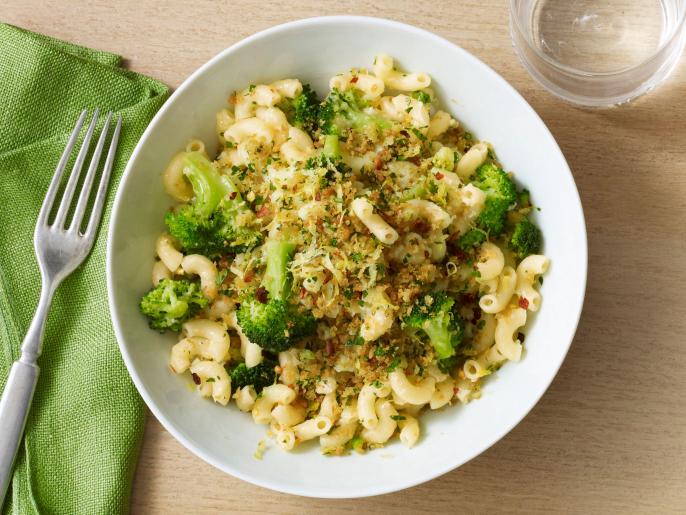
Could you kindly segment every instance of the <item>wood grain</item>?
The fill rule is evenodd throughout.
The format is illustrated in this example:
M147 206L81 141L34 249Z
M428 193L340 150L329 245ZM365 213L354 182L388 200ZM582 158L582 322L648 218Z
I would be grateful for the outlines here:
M621 109L590 111L574 108L550 96L527 75L513 52L509 39L507 3L501 0L473 0L318 2L308 0L161 2L146 0L111 2L6 0L0 13L4 21L92 47L109 50L126 56L131 69L157 77L173 87L221 49L257 31L293 19L326 14L362 14L392 18L424 27L460 45L490 65L519 90L546 122L570 162L582 197L588 228L590 265L584 313L571 352L551 388L531 414L501 442L466 465L431 482L399 493L362 500L324 501L279 494L253 486L219 472L183 449L150 415L134 487L133 513L366 513L467 512L677 513L686 511L686 358L683 337L686 332L686 274L683 267L686 243L686 58L668 81L656 91Z

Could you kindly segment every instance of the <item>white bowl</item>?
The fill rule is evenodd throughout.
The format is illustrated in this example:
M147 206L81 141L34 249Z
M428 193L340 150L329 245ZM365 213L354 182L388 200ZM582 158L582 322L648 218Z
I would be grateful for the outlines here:
M223 51L187 79L152 120L133 153L118 190L110 224L107 263L108 289L113 323L124 360L141 396L164 427L192 452L223 471L266 488L306 496L337 498L361 497L392 492L430 480L467 462L498 441L531 410L553 379L571 344L582 308L587 270L587 246L583 213L575 183L563 155L541 119L510 85L482 62L450 42L418 28L382 19L343 16L308 19L278 26L252 36ZM542 210L536 217L545 236L545 252L553 262L542 287L543 307L527 332L525 355L520 363L509 363L486 381L481 400L424 415L421 419L422 437L416 448L408 449L397 442L362 456L326 457L313 445L289 454L271 445L261 461L252 457L259 441L265 438L265 427L255 425L248 414L201 399L185 380L170 373L167 366L173 334L161 335L149 329L137 306L140 296L149 288L155 238L164 230L163 215L172 203L162 188L160 173L170 158L194 136L214 146L214 117L232 91L250 84L294 76L312 84L320 93L326 91L328 78L351 67L369 67L379 51L393 55L403 69L428 72L446 108L480 138L491 141L506 169L515 172L517 180L531 190L534 201Z

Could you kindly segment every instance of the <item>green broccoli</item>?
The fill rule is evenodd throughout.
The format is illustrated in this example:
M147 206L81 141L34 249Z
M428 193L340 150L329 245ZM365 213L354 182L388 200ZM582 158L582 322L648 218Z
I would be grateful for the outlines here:
M257 393L261 392L264 387L269 386L275 383L277 375L275 369L277 364L274 360L266 359L254 367L248 368L245 363L241 363L231 371L231 377L232 387L237 388L241 388L248 385L252 385Z
M406 326L410 328L423 331L429 339L434 348L437 360L444 360L455 355L456 349L462 342L463 333L461 321L453 311L455 301L442 292L423 296L415 303L409 316L404 319Z
M518 194L518 207L521 208L529 208L532 206L530 197L530 193L528 189L522 189Z
M281 352L291 347L301 338L311 335L315 329L315 320L311 313L306 312L289 301L291 282L288 271L288 265L292 258L295 250L295 245L287 241L272 240L266 243L266 267L261 286L243 299L237 313L239 325L250 341L271 352Z
M350 130L360 131L382 131L391 127L391 122L381 117L363 111L368 105L358 90L350 89L342 92L334 88L320 106L318 124L323 135L335 135L345 138Z
M515 227L509 242L509 246L515 253L520 260L531 254L536 254L540 252L542 241L542 235L540 229L526 218L518 223Z
M458 248L464 252L469 252L475 248L481 245L486 239L486 233L480 229L472 228L462 235L460 237L457 243Z
M513 181L507 173L492 163L486 163L476 169L476 177L473 184L486 193L484 206L476 221L477 227L492 236L499 236L503 231L508 210L517 202L517 192Z
M444 373L449 374L457 367L458 363L458 356L454 355L447 358L438 361L438 366L440 370Z
M307 160L305 164L305 169L312 170L316 170L320 177L320 187L324 188L332 182L340 179L349 175L353 171L342 160L338 136L334 135L326 135L323 148L321 152Z
M261 243L261 234L252 227L236 225L237 216L247 214L249 210L236 187L229 177L220 174L203 154L196 152L187 152L183 158L184 174L191 183L195 195L194 202L166 214L165 221L171 235L179 241L184 251L212 256L225 252L240 252L252 248Z
M184 280L163 279L141 299L139 306L142 313L148 317L150 327L160 331L170 330L180 331L182 323L207 306L208 300L202 293L198 283Z
M323 150L323 155L331 159L341 159L341 154L339 141L339 137L336 135L326 135Z
M287 99L280 103L279 107L283 110L291 124L304 130L313 136L318 127L318 122L320 103L315 92L311 88L309 84L305 84L301 93L292 99Z

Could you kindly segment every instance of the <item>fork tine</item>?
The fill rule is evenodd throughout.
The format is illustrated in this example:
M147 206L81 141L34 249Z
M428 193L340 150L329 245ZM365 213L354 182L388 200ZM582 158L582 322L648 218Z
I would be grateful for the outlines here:
M105 141L108 133L112 112L109 112L105 121L95 149L85 178L79 196L69 230L72 231L78 231L80 227L86 209L92 186L99 164L102 151L105 145Z
M88 152L91 140L98 118L99 110L96 108L73 167L72 171L64 191L57 214L56 215L53 224L54 227L61 228L64 224L72 200L85 158Z
M56 169L46 194L38 216L36 227L46 226L49 214L52 208L54 200L70 156L84 122L87 115L87 110L83 110L80 115L67 143Z
M89 241L93 241L101 216L104 203L106 196L109 179L114 161L121 128L122 120L121 116L119 116L112 136L108 152L95 199L93 205L90 219L86 231L84 235Z

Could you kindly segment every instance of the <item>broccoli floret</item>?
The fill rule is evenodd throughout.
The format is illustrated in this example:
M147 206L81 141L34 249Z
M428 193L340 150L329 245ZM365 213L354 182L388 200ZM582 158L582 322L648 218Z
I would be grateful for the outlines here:
M229 177L220 174L203 154L196 152L189 152L183 157L184 174L191 183L195 195L194 202L166 214L165 221L171 235L178 239L184 251L200 253L212 257L222 252L241 252L259 245L262 239L261 234L252 227L238 225L236 221L238 216L247 214L249 210L237 189Z
M484 206L476 221L476 225L491 236L499 236L503 231L508 210L517 202L517 193L515 185L509 175L503 170L491 163L486 163L477 168L474 185L486 193Z
M150 327L163 332L168 329L175 331L180 331L182 323L207 306L208 300L202 293L198 283L185 280L162 279L158 285L143 296L139 304L141 312L148 317Z
M316 170L320 175L320 187L324 188L332 182L349 175L352 171L343 161L341 156L338 136L332 135L326 135L322 152L308 159L305 164L305 168L309 170Z
M469 230L464 234L460 237L457 243L458 248L464 252L469 252L483 243L486 239L486 233L479 229L474 228Z
M301 339L312 334L315 329L315 320L311 313L305 311L289 301L291 283L288 271L288 265L292 258L295 250L295 245L287 241L273 241L266 242L266 267L261 286L243 299L237 313L239 325L250 341L269 351L280 352L288 349Z
M454 300L442 292L422 296L414 305L410 314L404 320L407 327L423 331L429 339L434 348L436 356L439 362L455 355L456 349L462 342L463 331L459 318L453 313Z
M318 127L318 123L320 104L316 94L311 88L309 84L305 84L301 93L292 99L287 99L278 105L286 115L288 120L291 124L304 130L313 136Z
M241 363L231 371L231 379L232 387L237 388L241 388L248 385L252 385L257 393L261 392L264 387L274 384L276 380L276 375L275 367L277 364L274 360L266 359L255 367L248 368L245 363Z
M449 374L455 369L458 363L458 358L454 355L452 356L438 361L438 366L440 370L444 373Z
M532 206L530 197L530 193L528 189L522 189L518 194L518 207L521 208L529 208Z
M540 229L526 218L516 225L509 242L509 246L515 253L520 260L529 255L539 253L542 245L542 235Z
M320 106L318 124L323 134L345 137L351 129L359 132L374 131L382 131L391 127L391 122L379 116L367 113L363 110L367 105L360 92L354 89L349 89L343 92L334 88Z
M341 154L339 141L339 137L336 135L326 135L323 150L323 154L327 157L331 159L341 159Z

